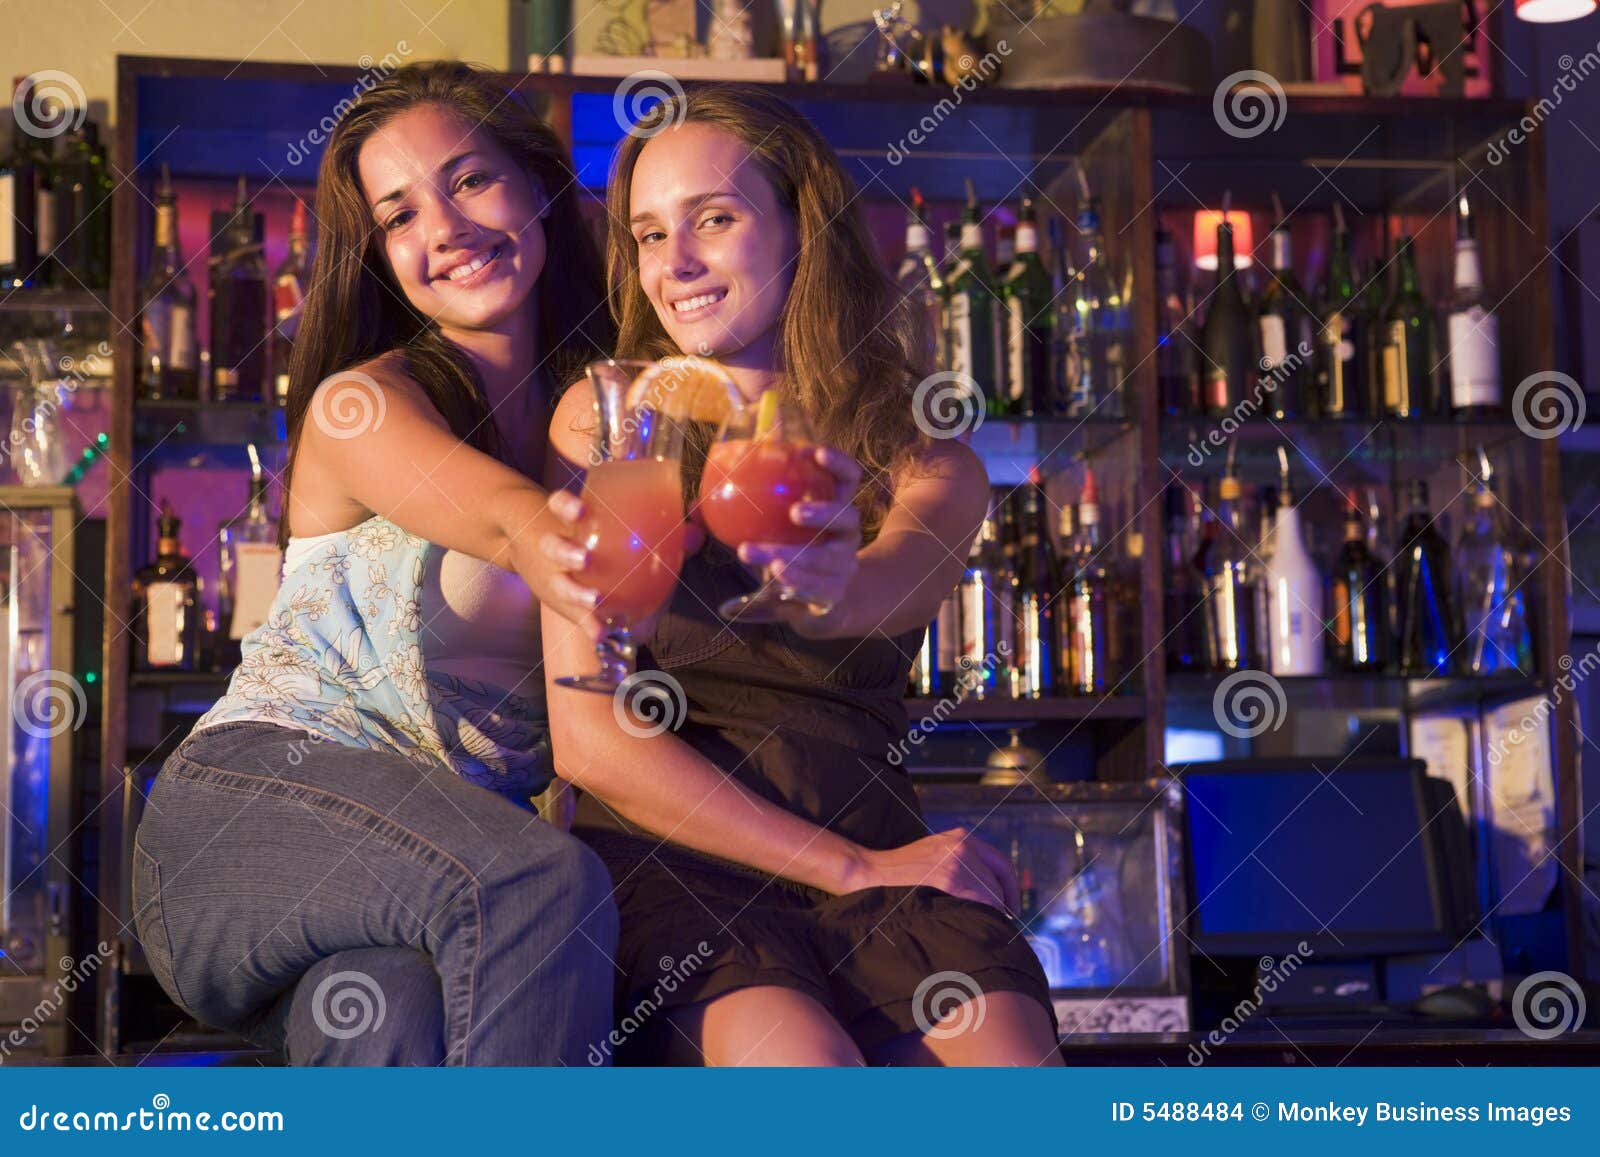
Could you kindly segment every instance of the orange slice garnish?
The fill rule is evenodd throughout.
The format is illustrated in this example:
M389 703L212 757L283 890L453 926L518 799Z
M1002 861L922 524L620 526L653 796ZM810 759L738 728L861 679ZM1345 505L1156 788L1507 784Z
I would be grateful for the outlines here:
M697 356L677 356L659 359L642 373L629 390L629 408L649 408L675 418L718 424L744 406L742 395L725 368L713 359Z

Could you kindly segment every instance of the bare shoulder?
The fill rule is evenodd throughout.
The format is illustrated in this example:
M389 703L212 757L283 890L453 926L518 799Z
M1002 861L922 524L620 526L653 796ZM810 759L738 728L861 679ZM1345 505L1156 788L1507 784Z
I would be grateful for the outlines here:
M900 480L901 485L923 482L936 481L964 492L969 490L987 494L989 483L987 472L979 455L967 444L953 439L936 439L928 442L909 463Z
M448 423L407 369L404 357L399 351L388 351L350 368L329 375L317 387L310 404L305 433L314 440L324 437L344 442L357 433L378 433L386 421L397 429L419 420L448 431Z

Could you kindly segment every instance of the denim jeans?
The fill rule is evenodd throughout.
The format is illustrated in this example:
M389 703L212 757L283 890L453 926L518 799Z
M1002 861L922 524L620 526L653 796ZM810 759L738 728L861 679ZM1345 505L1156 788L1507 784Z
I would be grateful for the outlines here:
M189 735L158 773L134 842L133 891L137 930L157 980L177 1004L202 1022L288 1052L292 1064L587 1065L590 1047L610 1032L617 920L607 869L581 842L492 791L468 783L443 764L422 768L402 756L345 746L271 723L219 724Z

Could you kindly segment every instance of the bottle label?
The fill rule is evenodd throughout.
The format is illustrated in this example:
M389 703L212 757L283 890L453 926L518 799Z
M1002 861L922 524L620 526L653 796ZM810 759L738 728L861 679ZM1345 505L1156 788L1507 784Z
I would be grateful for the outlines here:
M954 672L957 667L962 641L960 616L961 604L959 592L952 592L941 605L936 621L936 653L935 657L936 669L941 672Z
M1027 332L1024 301L1017 297L1011 297L1007 303L1007 329L1005 345L1007 364L1006 382L1008 387L1008 395L1013 401L1020 402L1027 393L1027 369L1025 365L1025 347Z
M178 666L185 661L184 644L186 633L186 617L190 611L185 584L173 582L154 582L148 586L146 594L145 626L146 636L146 661L151 668Z
M1287 360L1287 347L1286 328L1282 316L1268 314L1259 319L1260 325L1261 345L1265 367L1269 370L1281 365Z
M949 364L952 372L975 378L972 356L971 302L967 294L957 293L951 298L950 307L949 346Z
M1454 276L1454 285L1457 290L1480 289L1482 285L1478 248L1475 241L1464 240L1458 243L1455 259Z
M280 322L291 316L300 306L304 295L298 278L291 274L286 274L275 279L273 291L275 319Z
M1407 336L1405 323L1400 320L1389 323L1382 353L1384 398L1386 407L1391 411L1410 411L1415 403L1410 394L1409 384L1406 379L1406 368L1405 349Z
M171 370L191 371L196 367L195 331L191 308L186 305L175 305L170 306L167 319L168 329L166 344L167 364Z
M240 640L266 621L278 589L282 566L282 554L275 543L252 543L240 542L235 544L234 566L231 578L232 594L232 612L228 629L230 640Z
M1354 359L1356 351L1351 335L1351 325L1342 312L1335 311L1327 319L1323 333L1323 342L1332 352L1336 360L1341 363L1348 362Z
M37 191L37 214L36 219L37 253L40 258L48 256L56 246L56 199L54 190L41 188Z
M1020 222L1016 227L1015 240L1015 250L1017 254L1038 252L1037 226Z
M13 173L0 174L0 267L8 267L14 265L16 260L14 226L14 200L15 178Z
M1449 358L1452 404L1458 408L1479 406L1496 407L1501 401L1499 367L1497 318L1479 304L1466 311L1452 314L1448 321L1450 352Z

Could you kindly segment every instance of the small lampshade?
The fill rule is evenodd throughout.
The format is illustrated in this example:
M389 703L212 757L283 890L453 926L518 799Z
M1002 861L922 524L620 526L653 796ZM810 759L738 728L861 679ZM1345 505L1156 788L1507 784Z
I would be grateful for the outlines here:
M1555 23L1582 18L1595 12L1600 0L1516 0L1516 12L1520 19L1536 23Z
M1217 267L1217 229L1223 219L1222 211L1200 210L1195 213L1193 247L1196 267L1203 270L1215 271ZM1254 248L1251 218L1248 212L1232 209L1226 214L1233 231L1235 269L1245 269L1254 264L1252 253Z

